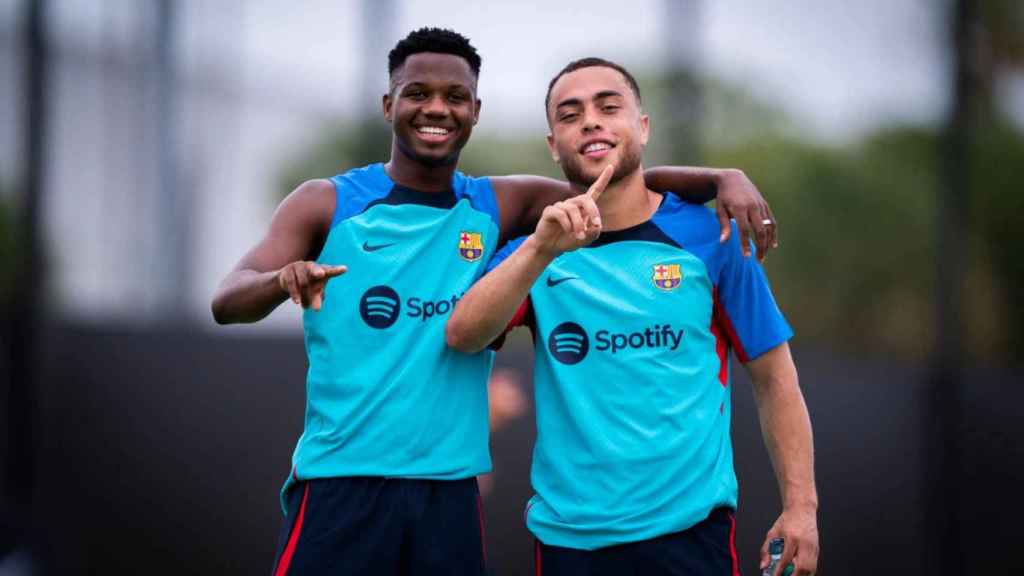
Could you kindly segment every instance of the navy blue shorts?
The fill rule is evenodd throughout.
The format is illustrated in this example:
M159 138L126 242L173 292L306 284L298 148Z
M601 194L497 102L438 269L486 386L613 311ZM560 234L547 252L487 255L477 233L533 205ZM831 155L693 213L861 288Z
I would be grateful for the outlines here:
M280 535L273 576L340 575L464 575L481 576L485 574L484 527L480 496L475 478L452 481L399 479L374 477L313 479L295 484L286 495L287 516Z
M686 530L646 540L591 550L584 550L552 546L535 541L535 571L537 576L552 576L561 575L586 576L739 576L738 562L735 550L735 521L733 511L728 508L719 508L712 511L707 519Z

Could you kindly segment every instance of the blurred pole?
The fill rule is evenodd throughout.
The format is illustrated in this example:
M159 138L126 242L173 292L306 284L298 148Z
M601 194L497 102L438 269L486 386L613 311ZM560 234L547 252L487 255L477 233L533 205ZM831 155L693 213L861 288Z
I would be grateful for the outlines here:
M363 93L362 95L363 117L381 117L381 97L387 89L387 56L395 40L394 23L397 16L394 0L363 0L363 56L361 76Z
M389 157L391 140L391 130L383 118L382 107L382 95L388 91L388 54L396 39L394 23L397 19L397 9L395 0L363 0L363 17L362 84L362 101L360 105L362 112L358 121L359 147L354 157L348 160L358 165L376 162Z
M155 0L155 36L154 40L156 133L159 186L157 205L159 255L155 266L150 268L155 272L158 312L160 320L180 321L186 317L187 301L191 286L191 272L188 260L192 221L191 190L179 188L178 174L177 91L174 54L178 4L175 0Z
M668 96L665 103L665 110L661 112L663 120L657 124L663 126L668 138L660 141L668 142L665 162L676 164L698 164L700 160L700 124L702 108L702 97L698 74L700 51L699 25L700 15L700 0L664 0L665 16L664 22L668 64L667 75Z
M46 4L45 0L28 0L24 21L24 122L22 126L26 156L23 189L18 217L14 220L21 260L15 263L17 273L11 296L9 315L9 332L6 336L11 372L6 419L8 449L5 475L6 497L14 539L23 539L30 524L35 473L33 419L36 408L34 391L36 348L42 309L40 305L47 292L47 271L41 256L40 230L44 172L46 161L48 58Z
M927 482L933 489L928 505L933 531L928 547L927 574L959 575L964 573L964 552L961 541L962 525L961 511L963 431L963 391L965 368L964 338L966 329L963 302L969 243L970 151L974 127L972 117L975 106L973 91L978 46L975 34L980 24L976 0L952 0L947 22L952 47L951 102L942 141L941 161L944 172L937 202L936 295L934 356L931 365L931 383L932 413L930 434L932 449Z

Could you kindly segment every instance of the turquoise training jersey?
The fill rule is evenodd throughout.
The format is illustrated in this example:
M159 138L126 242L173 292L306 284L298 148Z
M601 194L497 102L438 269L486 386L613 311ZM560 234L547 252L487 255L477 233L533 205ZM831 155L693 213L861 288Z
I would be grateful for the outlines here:
M687 529L705 519L713 508L737 506L737 484L733 467L730 425L729 351L734 351L743 363L790 339L792 331L780 313L756 258L743 258L735 225L730 242L719 244L719 224L714 214L704 207L686 204L670 193L650 220L625 230L605 232L590 246L558 256L531 287L526 311L516 315L534 331L537 434L531 476L535 494L527 505L527 526L544 544L588 550L647 539ZM518 246L522 238L503 247L488 266L493 269Z
M487 383L494 353L463 354L445 346L444 325L458 299L481 276L498 240L497 205L489 179L454 174L450 192L426 193L395 185L380 163L332 177L338 195L335 214L318 263L349 266L347 273L329 281L321 311L305 310L303 320L308 361L304 431L293 454L293 469L284 490L294 481L325 477L372 476L449 480L468 478L489 471Z

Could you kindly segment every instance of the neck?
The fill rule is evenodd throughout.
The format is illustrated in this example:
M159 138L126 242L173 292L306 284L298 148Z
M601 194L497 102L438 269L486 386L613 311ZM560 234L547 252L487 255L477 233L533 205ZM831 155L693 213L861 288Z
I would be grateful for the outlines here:
M627 228L649 220L659 206L662 196L648 189L645 184L642 167L638 167L635 171L607 187L597 202L600 211L603 229L611 231Z
M427 192L440 192L450 189L452 177L457 165L457 160L447 164L429 165L409 158L393 141L390 160L385 164L384 168L387 174L395 183L405 187Z

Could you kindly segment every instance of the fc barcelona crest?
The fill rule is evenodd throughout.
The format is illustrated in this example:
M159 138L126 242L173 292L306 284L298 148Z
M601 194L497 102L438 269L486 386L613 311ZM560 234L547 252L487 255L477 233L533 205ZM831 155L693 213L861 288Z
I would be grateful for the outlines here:
M458 249L460 257L467 261L472 262L479 260L483 253L484 248L481 234L474 232L466 232L464 231L460 233Z
M653 267L653 282L659 288L666 291L672 290L678 287L682 279L682 274L680 268L680 264L658 264Z

